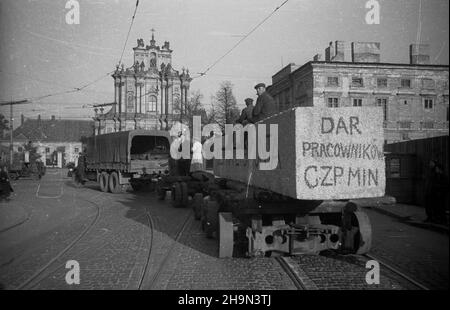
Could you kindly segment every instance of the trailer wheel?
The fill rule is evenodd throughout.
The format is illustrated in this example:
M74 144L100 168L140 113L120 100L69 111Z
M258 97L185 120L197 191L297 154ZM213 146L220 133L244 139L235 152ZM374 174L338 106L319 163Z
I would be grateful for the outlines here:
M120 184L119 179L118 173L114 171L109 176L109 188L110 192L115 193L120 193L122 190L122 188Z
M108 192L108 187L109 176L107 172L102 172L99 177L99 182L101 191L104 192Z
M201 193L196 193L193 198L193 205L192 203L194 213L194 217L196 220L200 220L201 218L201 210L203 202L203 194Z

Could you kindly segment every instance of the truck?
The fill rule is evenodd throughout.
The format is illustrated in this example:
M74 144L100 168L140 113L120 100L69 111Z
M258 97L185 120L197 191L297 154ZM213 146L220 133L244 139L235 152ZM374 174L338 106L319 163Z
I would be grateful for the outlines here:
M120 193L129 185L135 190L141 190L151 186L157 181L158 177L169 172L170 142L171 138L168 131L152 130L130 130L97 135L88 138L82 153L79 157L77 166L74 170L72 177L75 185L79 186L88 181L94 181L98 183L102 192Z

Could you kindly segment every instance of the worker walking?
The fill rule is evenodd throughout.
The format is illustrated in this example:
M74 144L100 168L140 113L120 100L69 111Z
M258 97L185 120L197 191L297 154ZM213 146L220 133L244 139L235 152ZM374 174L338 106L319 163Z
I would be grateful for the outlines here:
M192 150L192 157L190 169L190 172L200 171L204 171L203 164L202 145L200 141L200 138L194 136L193 141L194 139Z
M258 97L255 107L253 108L252 117L253 123L255 123L270 116L275 114L276 110L275 101L266 90L266 87L264 83L258 83L255 87Z

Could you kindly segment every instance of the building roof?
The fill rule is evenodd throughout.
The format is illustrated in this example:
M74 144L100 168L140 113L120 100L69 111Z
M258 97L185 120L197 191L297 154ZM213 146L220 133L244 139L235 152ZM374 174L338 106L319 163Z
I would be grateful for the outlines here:
M58 120L54 119L50 120L34 119L27 119L21 126L14 130L13 134L14 140L50 142L80 142L81 137L88 137L93 135L94 122L85 120Z

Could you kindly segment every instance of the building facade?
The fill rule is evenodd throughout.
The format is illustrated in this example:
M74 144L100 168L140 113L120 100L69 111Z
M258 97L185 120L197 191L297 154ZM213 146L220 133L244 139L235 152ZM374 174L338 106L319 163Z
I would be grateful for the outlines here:
M38 119L26 119L22 116L21 122L20 126L13 131L13 152L18 160L24 160L25 156L25 146L31 142L31 145L36 148L36 153L40 156L40 160L47 166L57 166L58 162L58 153L62 153L62 162L59 163L61 167L70 162L77 163L79 155L82 151L82 139L92 136L94 132L94 122L83 120L65 120L57 119L53 116L49 119L42 119L39 114ZM10 157L9 146L10 148L10 140L6 139L1 141L2 150L0 154L2 162L9 163Z
M279 111L299 106L343 107L354 106L382 106L384 113L385 143L393 143L407 140L427 138L449 134L449 67L442 65L429 65L428 45L410 45L410 63L404 64L380 63L380 44L376 42L352 42L351 47L351 61L345 60L345 42L336 41L335 46L331 44L325 51L326 57L324 61L320 61L320 55L315 55L314 60L300 66L291 63L272 77L272 85L268 87L268 91L273 95Z
M149 45L145 45L143 39L137 39L137 46L133 48L134 58L134 64L128 68L117 66L115 71L112 75L114 82L114 101L110 110L104 114L104 108L96 109L95 122L95 134L99 134L136 129L167 129L171 127L172 123L180 118L189 97L190 79L189 70L183 68L181 73L172 67L172 52L168 40L161 46L157 46L153 34Z

